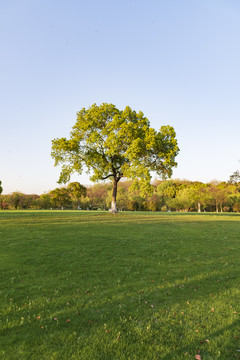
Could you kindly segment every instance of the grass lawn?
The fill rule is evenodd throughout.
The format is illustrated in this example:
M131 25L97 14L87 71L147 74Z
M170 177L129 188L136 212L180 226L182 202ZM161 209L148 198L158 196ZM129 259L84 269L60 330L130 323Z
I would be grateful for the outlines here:
M112 214L100 212L65 211L0 211L0 262L1 290L0 294L1 314L0 358L12 360L31 359L50 360L54 359L111 360L195 359L195 355L200 355L202 360L225 360L240 359L240 280L240 216L233 214L202 214L128 213Z

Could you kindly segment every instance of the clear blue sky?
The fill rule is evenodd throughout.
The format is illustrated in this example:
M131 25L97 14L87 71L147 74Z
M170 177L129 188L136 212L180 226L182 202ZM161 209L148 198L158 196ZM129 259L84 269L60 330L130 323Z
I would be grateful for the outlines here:
M236 0L123 0L119 1L109 0L51 0L1 0L0 5L0 42L1 46L0 67L0 176L5 194L17 190L27 193L42 193L58 186L57 182L60 169L56 168L50 156L52 138L68 136L76 118L77 111L94 103L111 102L121 109L128 105L133 109L143 111L156 129L165 124L174 125L181 151L177 159L178 165L172 177L207 182L215 179L227 181L232 173L240 167L240 44L240 2ZM88 183L88 176L74 177L84 184Z

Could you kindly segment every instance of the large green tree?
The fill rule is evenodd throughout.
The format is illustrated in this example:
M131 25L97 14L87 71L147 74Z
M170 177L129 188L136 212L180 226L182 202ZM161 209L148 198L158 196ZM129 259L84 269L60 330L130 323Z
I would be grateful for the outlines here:
M172 173L172 167L176 166L175 158L179 150L174 129L170 126L162 126L158 132L153 128L150 127L150 122L142 112L137 112L128 107L123 110L119 110L112 104L104 103L98 107L95 103L87 109L84 108L77 113L77 120L71 131L69 139L63 138L52 140L52 150L51 155L55 161L55 166L60 165L62 166L59 183L65 183L69 181L71 176L74 172L81 174L85 168L87 173L91 173L91 181L97 181L111 178L113 183L111 212L117 212L116 198L117 196L117 186L120 179L124 177L135 180L140 186L142 193L150 191L151 172L154 171L160 176L170 177Z

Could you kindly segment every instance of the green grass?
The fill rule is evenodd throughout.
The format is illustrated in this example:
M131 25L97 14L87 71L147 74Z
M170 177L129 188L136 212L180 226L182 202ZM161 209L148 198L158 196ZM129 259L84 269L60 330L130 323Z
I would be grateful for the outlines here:
M100 212L62 211L0 211L0 262L1 290L0 294L1 312L1 336L0 359L35 359L48 360L52 359L111 360L195 359L195 355L200 354L202 360L228 360L240 358L240 296L240 219L239 215L139 213L123 213L114 215Z

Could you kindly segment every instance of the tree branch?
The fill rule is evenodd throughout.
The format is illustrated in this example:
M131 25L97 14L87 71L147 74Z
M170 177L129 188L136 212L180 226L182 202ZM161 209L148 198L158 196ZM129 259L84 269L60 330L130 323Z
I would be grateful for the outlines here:
M103 180L104 180L112 176L114 177L114 174L111 174L107 176L102 178L100 179Z

